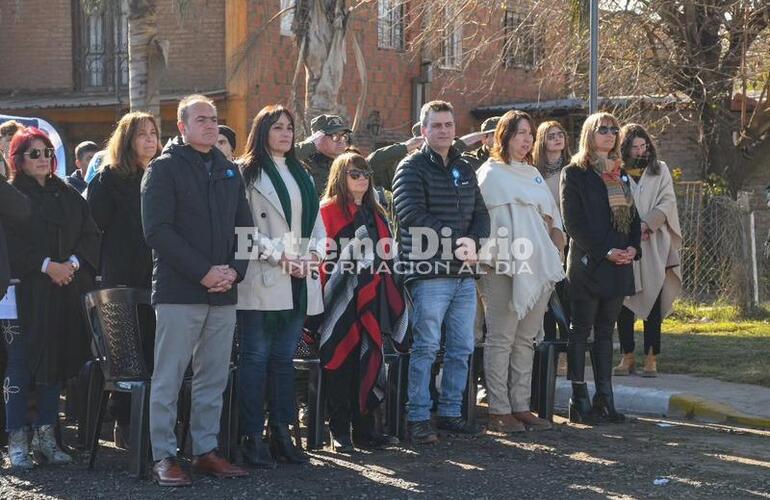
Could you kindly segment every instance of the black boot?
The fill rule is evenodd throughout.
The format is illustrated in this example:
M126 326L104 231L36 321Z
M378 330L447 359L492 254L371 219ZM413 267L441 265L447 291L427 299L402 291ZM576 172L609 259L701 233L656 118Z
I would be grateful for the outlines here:
M586 382L572 382L572 396L569 402L569 419L571 423L595 424L596 420L592 411L591 402L588 394Z
M596 392L593 399L592 412L597 422L604 423L623 423L626 417L621 413L617 412L614 405L614 401L612 385L612 346L611 337L598 339L593 343L593 357L595 381Z
M287 425L270 425L270 451L275 460L283 463L292 464L304 464L309 462L309 457L302 451L296 448L291 439Z
M241 449L244 463L257 467L266 468L274 468L276 464L266 443L262 440L260 436L254 435L248 435L241 438Z
M331 447L334 452L339 453L352 453L354 450L353 443L350 435L350 431L346 432L332 432Z

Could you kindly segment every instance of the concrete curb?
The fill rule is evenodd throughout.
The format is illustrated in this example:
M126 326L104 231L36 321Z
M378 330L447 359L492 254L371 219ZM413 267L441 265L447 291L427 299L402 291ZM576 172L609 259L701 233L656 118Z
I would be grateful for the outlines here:
M620 412L639 415L686 418L708 423L718 423L747 426L770 430L770 417L750 415L740 411L727 404L707 399L697 395L676 391L653 389L627 386L614 382L614 395L616 407ZM557 409L566 410L571 392L571 383L562 377L557 380L555 403ZM593 383L589 381L587 386L592 397L594 390Z

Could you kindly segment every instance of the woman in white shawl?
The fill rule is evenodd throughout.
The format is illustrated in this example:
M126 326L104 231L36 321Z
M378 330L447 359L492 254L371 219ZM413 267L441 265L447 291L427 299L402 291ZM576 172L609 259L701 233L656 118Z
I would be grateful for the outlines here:
M562 223L556 201L539 171L531 165L534 124L528 114L510 110L500 120L495 131L495 143L489 160L480 167L477 173L480 189L490 215L491 224L490 239L482 246L480 257L482 268L479 290L485 311L487 327L484 361L489 407L489 430L506 433L550 428L550 423L529 412L534 340L542 324L549 297L555 284L565 277L558 249L563 247Z
M653 377L657 375L656 356L660 353L661 321L673 310L673 301L680 293L682 286L679 252L682 240L672 177L666 164L658 160L655 147L647 131L639 124L628 124L621 129L621 152L626 171L631 178L631 187L635 203L641 218L642 242L642 259L634 263L636 294L626 299L618 319L618 329L623 356L619 365L613 370L614 375L627 375L635 371L634 321L636 316L644 319L644 350L646 357L642 376Z

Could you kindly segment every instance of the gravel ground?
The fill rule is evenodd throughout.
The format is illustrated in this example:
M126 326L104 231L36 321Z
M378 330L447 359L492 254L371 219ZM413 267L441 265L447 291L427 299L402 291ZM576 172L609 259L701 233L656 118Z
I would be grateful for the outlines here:
M86 470L87 453L76 453L76 463L63 467L41 467L26 473L11 472L6 460L0 472L0 498L28 499L51 498L119 498L123 499L176 498L292 498L315 499L344 498L399 498L434 497L471 499L524 497L543 498L645 498L770 498L770 433L672 420L634 419L630 423L590 428L567 424L559 416L554 431L509 436L488 434L475 437L442 436L440 444L425 447L395 446L381 452L344 455L323 451L312 454L311 466L280 466L273 471L253 470L249 478L225 480L195 477L192 488L162 489L147 480L136 480L127 471L127 452L113 448L103 440L95 471ZM70 428L64 438L72 438Z

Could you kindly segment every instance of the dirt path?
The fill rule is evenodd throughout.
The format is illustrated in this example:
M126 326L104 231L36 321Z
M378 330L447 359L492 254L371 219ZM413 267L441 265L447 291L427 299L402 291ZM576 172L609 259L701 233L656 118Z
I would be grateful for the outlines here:
M587 428L569 425L557 417L558 424L553 431L510 436L485 435L474 438L444 437L437 446L423 447L396 446L380 452L343 455L326 452L314 453L312 465L304 467L282 466L272 471L253 471L249 479L220 481L196 477L193 487L179 490L160 489L148 481L138 481L127 473L127 453L107 446L102 447L95 471L86 470L86 454L79 454L75 464L65 467L42 467L28 473L11 473L6 464L0 471L0 498L98 498L141 499L165 497L176 498L270 498L281 497L310 499L349 498L411 498L418 497L474 499L489 498L583 498L770 498L770 434L727 427L650 419L639 419L627 424ZM655 479L668 479L665 485L653 485Z

